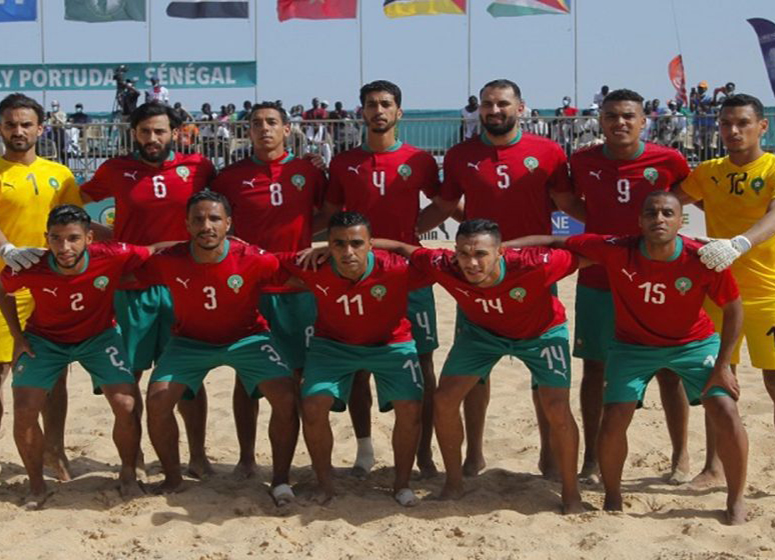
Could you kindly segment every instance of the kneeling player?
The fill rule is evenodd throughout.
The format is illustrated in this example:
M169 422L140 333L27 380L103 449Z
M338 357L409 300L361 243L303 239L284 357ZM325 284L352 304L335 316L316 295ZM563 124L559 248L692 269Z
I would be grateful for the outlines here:
M3 271L0 292L0 308L15 340L13 376L14 414L14 439L30 480L30 493L26 502L29 509L41 508L48 494L43 477L43 435L37 419L50 391L70 363L79 361L91 376L95 393L105 393L114 414L113 438L121 458L120 491L123 496L137 495L140 490L136 482L135 465L140 439L139 420L135 414L134 380L114 318L113 295L123 274L142 264L153 249L117 243L94 243L88 214L78 206L66 205L54 208L48 216L46 237L49 249L38 264L17 273L8 268ZM30 289L36 305L25 331L21 330L14 298L6 295L25 287Z

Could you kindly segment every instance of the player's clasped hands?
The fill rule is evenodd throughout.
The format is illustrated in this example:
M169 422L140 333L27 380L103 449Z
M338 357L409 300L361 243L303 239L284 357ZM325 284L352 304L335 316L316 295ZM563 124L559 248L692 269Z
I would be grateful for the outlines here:
M18 248L10 242L7 242L0 247L0 256L5 262L9 266L16 272L20 271L23 268L27 269L39 262L40 258L46 250L42 248Z

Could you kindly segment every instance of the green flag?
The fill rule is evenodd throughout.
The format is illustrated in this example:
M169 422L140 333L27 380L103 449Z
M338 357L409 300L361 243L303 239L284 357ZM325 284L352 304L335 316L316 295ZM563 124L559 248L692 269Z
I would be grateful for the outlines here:
M100 22L123 21L146 21L146 0L65 0L65 20L95 23Z

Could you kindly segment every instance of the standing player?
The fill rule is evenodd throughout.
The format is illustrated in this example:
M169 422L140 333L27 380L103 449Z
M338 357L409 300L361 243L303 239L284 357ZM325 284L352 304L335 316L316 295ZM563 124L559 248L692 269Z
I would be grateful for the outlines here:
M225 195L234 210L234 235L245 241L271 252L296 252L311 245L314 215L321 205L326 186L326 177L307 160L298 158L286 151L285 146L290 133L290 122L284 109L276 103L264 102L253 107L248 115L253 151L252 155L224 169L214 180L211 189ZM291 287L267 287L262 293L259 308L269 323L276 346L285 363L300 376L308 341L312 335L316 309L312 293ZM235 471L246 478L255 473L255 443L258 400L250 398L241 383L235 382L233 405L241 456Z
M480 92L480 115L484 132L479 136L455 146L447 152L444 162L444 179L440 196L421 212L418 228L421 233L431 229L454 213L461 198L465 196L465 219L487 219L498 223L505 239L534 234L551 234L551 216L554 205L576 217L582 217L578 208L573 206L574 197L568 176L567 159L561 147L548 139L523 132L519 125L519 117L524 107L519 87L511 80L501 79L487 83ZM465 409L467 450L464 471L466 475L475 475L485 467L485 461L482 448L485 415L489 399L489 383L475 386L466 398ZM554 474L546 421L542 415L538 395L533 393L541 437L541 457L539 465L544 474Z
M570 159L571 176L576 192L584 200L586 233L622 235L635 235L639 234L638 219L645 197L655 190L667 190L688 176L690 170L683 156L672 149L640 141L640 135L646 121L642 97L634 91L622 89L609 92L602 103L600 121L606 143L579 150ZM581 387L581 409L584 428L585 451L581 477L595 477L597 473L596 442L602 414L605 358L614 332L613 302L605 269L597 265L579 271L576 299L574 356L582 358L584 366ZM678 483L689 480L687 441L688 404L682 391L677 390L680 379L668 370L657 373L661 397L673 446L671 481Z
M408 485L420 436L423 381L410 324L406 317L408 295L411 290L420 286L406 259L383 251L372 251L370 223L364 216L354 212L340 212L331 218L328 230L329 259L315 271L303 269L292 260L282 262L291 274L301 279L314 294L318 309L315 331L307 356L301 390L304 435L318 482L321 502L329 501L334 495L331 461L333 441L329 418L330 410L344 411L349 400L356 368L363 368L374 373L380 411L396 410L392 439L395 465L394 497L402 506L415 506L419 500Z
M366 142L360 146L340 154L333 159L329 170L330 180L323 216L329 217L343 208L363 215L370 221L373 233L377 237L396 240L413 245L419 244L417 229L421 191L430 199L438 197L439 183L438 167L432 155L397 139L396 127L402 115L402 93L398 86L388 81L381 80L364 85L360 91L363 118L367 128ZM426 287L409 293L408 313L424 379L423 428L416 462L423 476L433 476L437 472L432 457L431 445L433 429L433 395L436 384L433 363L433 352L438 346L435 305L432 288ZM370 417L371 397L367 372L361 372L356 376L350 408L359 448L353 471L364 476L375 464L370 434Z
M93 178L82 186L85 201L97 201L114 196L116 212L114 238L119 241L139 245L168 241L179 241L189 238L184 226L186 217L185 206L190 196L208 185L214 174L213 164L199 154L182 154L173 152L172 148L177 139L180 119L176 111L164 104L153 102L140 105L129 117L132 135L137 145L137 152L108 160L99 167ZM163 286L152 286L144 290L128 289L116 291L115 304L117 318L136 379L158 359L170 336L170 329L174 320L169 290ZM181 404L180 410L186 424L190 450L189 473L195 476L204 476L211 471L204 446L207 405L206 395L203 390L192 403ZM142 399L137 388L138 414L142 415Z
M295 399L295 388L291 373L277 352L266 321L257 308L262 283L269 282L280 267L274 256L243 242L225 238L231 224L231 208L222 194L202 190L188 200L186 225L192 241L180 243L152 257L136 274L140 282L165 284L173 295L175 318L174 335L165 348L151 377L148 392L148 432L165 474L165 479L159 488L159 492L175 492L182 482L178 447L179 434L173 408L180 400L197 394L209 370L226 365L234 368L247 394L257 398L266 396L272 407L269 431L273 460L272 496L280 506L295 497L287 481L298 434L299 422Z
M113 438L121 458L120 491L125 497L141 492L136 482L135 467L140 438L139 420L134 413L134 379L129 368L121 338L115 327L112 296L123 274L142 264L150 253L150 249L115 243L93 243L89 214L77 206L62 204L49 213L46 238L50 250L37 265L19 272L6 268L0 278L0 310L8 323L15 343L13 388L14 396L14 437L30 481L30 494L26 503L28 509L40 509L48 495L43 476L43 436L37 418L45 404L47 396L70 363L79 361L91 376L95 393L104 392L115 415ZM28 288L37 304L23 332L14 298L5 296L23 288Z
M463 494L463 476L461 458L463 431L459 410L466 395L477 385L487 380L494 365L505 355L517 356L531 371L532 383L549 424L552 447L562 482L563 513L583 512L577 481L578 430L570 408L569 397L571 380L569 338L564 307L550 289L555 282L577 270L578 259L567 251L543 249L503 250L500 231L494 222L478 219L462 223L458 229L455 251L425 249L393 241L377 240L374 245L398 251L411 260L412 265L443 286L455 299L461 311L454 344L445 362L435 400L435 427L446 470L446 481L442 494L443 498L460 498Z
M768 119L764 116L761 102L752 95L738 94L727 97L721 105L718 122L720 135L729 155L701 163L675 191L684 201L703 201L708 235L721 239L713 241L700 250L701 257L708 267L721 270L729 266L740 288L744 312L743 331L753 367L762 369L764 384L771 398L775 402L775 350L773 344L775 333L775 200L775 156L762 150L761 139L768 129ZM716 451L717 440L713 436L714 425L706 419L707 447L706 463L702 472L694 481L699 485L713 485L723 477L723 470ZM718 331L722 324L720 311L712 306L707 306ZM735 348L732 363L739 363L741 338Z
M46 219L50 210L60 204L82 205L78 187L70 170L62 165L36 156L36 142L43 132L44 111L35 100L21 94L10 94L0 102L0 132L6 152L0 159L0 267L6 265L15 270L28 267L37 262L45 242ZM49 402L43 410L46 445L46 464L52 467L60 480L69 480L68 463L64 451L64 425L67 408L66 376L62 376L49 396ZM0 319L0 390L10 370L13 348L13 339L5 322ZM23 328L33 309L32 295L26 289L16 293L17 312ZM0 396L0 419L4 409Z

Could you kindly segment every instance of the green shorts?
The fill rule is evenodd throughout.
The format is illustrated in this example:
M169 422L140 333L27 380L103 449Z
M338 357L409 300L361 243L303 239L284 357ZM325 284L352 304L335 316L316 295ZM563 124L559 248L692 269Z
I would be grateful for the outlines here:
M215 345L183 337L172 337L161 356L151 376L149 383L160 382L173 382L186 385L188 389L183 398L192 399L198 392L208 372L216 367L227 366L234 368L247 393L254 398L262 397L258 385L265 381L292 376L291 372L283 362L274 344L273 338L269 332L249 336L230 344L222 345Z
M423 378L414 341L382 346L363 346L351 345L313 336L307 356L301 389L301 398L319 395L326 395L334 398L332 410L340 412L345 410L348 402L356 370L364 369L373 372L376 384L380 412L387 412L393 408L393 401L411 400L421 401L423 397Z
M79 362L91 376L94 394L100 394L103 386L122 384L135 384L135 379L129 366L122 339L117 329L111 328L80 343L58 343L31 333L24 333L35 356L34 358L25 353L21 355L13 370L12 387L40 388L50 392L65 368L72 362Z
M575 304L575 323L573 357L606 362L608 348L614 340L614 307L612 295L610 291L596 289L577 284Z
M171 337L171 330L174 323L173 304L170 292L166 286L152 286L145 290L116 291L114 301L116 319L120 327L126 350L130 360L132 371L142 371L148 369L157 361Z
M412 331L412 335L415 341L417 352L420 355L431 353L439 346L436 315L435 302L432 286L427 287L409 292L407 317L411 323Z
M626 344L615 340L609 349L605 372L604 403L619 403L636 402L641 406L648 383L660 369L666 368L672 370L681 378L683 386L690 404L695 405L700 403L702 391L713 369L720 345L720 337L715 334L705 339L678 346L660 347ZM730 395L720 387L713 387L704 398Z
M571 388L571 364L569 346L569 335L567 324L561 324L550 329L538 337L530 339L511 339L499 336L473 323L459 312L455 340L442 369L441 376L453 376L464 375L480 377L480 382L484 383L489 376L493 367L504 355L513 356L521 360L531 372L531 385L533 389L538 387Z
M292 293L262 294L259 304L259 309L261 313L267 320L270 326L275 345L283 360L292 370L304 367L306 353L311 339L314 335L314 324L317 313L315 299L311 292Z

